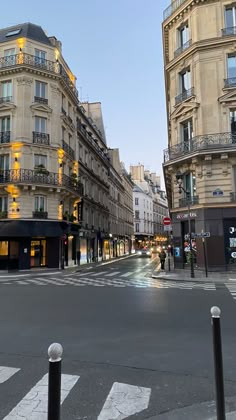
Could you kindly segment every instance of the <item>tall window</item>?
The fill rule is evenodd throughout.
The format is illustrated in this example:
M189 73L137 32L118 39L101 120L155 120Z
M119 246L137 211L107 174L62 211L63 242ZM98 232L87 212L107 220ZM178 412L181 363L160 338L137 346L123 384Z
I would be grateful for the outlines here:
M8 209L8 197L6 196L0 196L0 211L2 212L6 212Z
M236 27L236 7L235 5L233 6L226 7L225 12L225 18L226 28L229 28Z
M10 116L8 116L6 117L0 118L0 131L2 132L6 132L10 131Z
M9 170L9 154L4 154L6 155L0 155L0 170Z
M36 49L35 50L35 64L41 65L45 65L46 57L46 52L42 50Z
M34 166L37 167L43 165L46 169L47 163L47 156L38 154L35 154L34 157Z
M178 46L181 47L185 46L188 43L189 39L189 28L188 23L184 23L186 24L182 26L178 29Z
M135 197L135 205L139 205L139 198Z
M190 172L184 175L184 180L183 178L184 183L184 187L187 192L189 192L190 196L195 196L196 194L196 178L194 173Z
M135 231L138 232L139 232L139 223L136 223L135 226Z
M35 96L38 97L42 98L46 98L46 88L47 84L43 82L39 81L36 81L35 84Z
M235 137L236 135L236 110L234 109L235 110L230 110L230 118L231 132Z
M135 219L139 219L140 217L140 212L139 211L135 211Z
M184 150L188 151L189 150L191 145L190 142L193 136L193 130L192 119L191 119L181 123L181 138L184 148Z
M15 54L15 48L10 48L12 49L6 49L4 52L4 61L5 65L10 66L15 64L16 57Z
M12 81L5 81L1 83L1 94L2 98L6 98L11 99L12 97Z
M39 133L46 133L46 123L47 119L45 118L39 117L35 117L35 131Z
M232 54L229 54L227 60L227 75L228 79L236 78L236 55Z
M46 197L42 196L35 196L35 211L46 211Z
M191 88L191 73L190 68L189 68L184 71L185 72L180 73L180 93L183 93L187 91Z

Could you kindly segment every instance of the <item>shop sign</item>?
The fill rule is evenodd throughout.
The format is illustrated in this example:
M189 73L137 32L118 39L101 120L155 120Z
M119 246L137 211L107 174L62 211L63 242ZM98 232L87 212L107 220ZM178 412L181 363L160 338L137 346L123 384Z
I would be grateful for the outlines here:
M216 189L212 192L213 197L214 196L221 196L225 193L219 188L218 188Z
M180 213L178 214L177 214L176 218L182 220L188 219L189 215L188 213ZM197 217L197 213L193 212L190 212L190 218L194 218Z
M231 255L231 257L235 259L236 257L236 252L232 252Z

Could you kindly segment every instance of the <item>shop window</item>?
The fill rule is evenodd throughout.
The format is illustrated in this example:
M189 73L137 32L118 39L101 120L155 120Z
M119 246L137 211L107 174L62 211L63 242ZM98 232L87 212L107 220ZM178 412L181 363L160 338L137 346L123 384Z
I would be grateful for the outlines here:
M0 241L0 256L8 256L8 241Z

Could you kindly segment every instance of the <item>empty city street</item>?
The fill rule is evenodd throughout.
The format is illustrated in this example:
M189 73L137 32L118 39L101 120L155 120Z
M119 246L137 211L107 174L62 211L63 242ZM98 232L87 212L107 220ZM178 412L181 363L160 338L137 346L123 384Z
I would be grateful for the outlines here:
M165 412L169 417L173 410L214 400L213 364L210 307L217 304L222 310L223 348L227 398L236 396L236 365L234 356L236 344L234 318L236 304L226 284L179 282L163 282L150 278L157 261L136 256L102 265L70 274L65 270L61 275L35 276L31 273L23 280L20 274L4 279L1 275L0 292L0 332L1 336L0 365L1 394L0 399L0 418L8 420L26 416L29 399L36 398L42 379L48 370L47 348L53 342L60 342L64 349L62 371L69 383L62 407L62 419L94 419L131 418L146 419L159 414L161 419ZM33 407L30 418L47 419L42 407L40 417L36 417L37 408ZM121 408L119 392L123 395ZM118 409L124 414L117 417Z

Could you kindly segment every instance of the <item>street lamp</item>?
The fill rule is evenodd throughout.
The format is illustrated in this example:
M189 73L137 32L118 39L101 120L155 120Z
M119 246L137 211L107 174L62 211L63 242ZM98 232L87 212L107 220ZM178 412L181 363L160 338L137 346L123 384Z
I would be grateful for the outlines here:
M178 186L179 192L180 195L182 192L183 191L186 195L188 211L188 228L189 232L190 256L190 262L191 278L195 278L194 271L193 252L192 243L191 224L190 205L191 199L190 192L185 189L182 185L183 181L183 176L181 172L177 172L176 175L176 181Z

